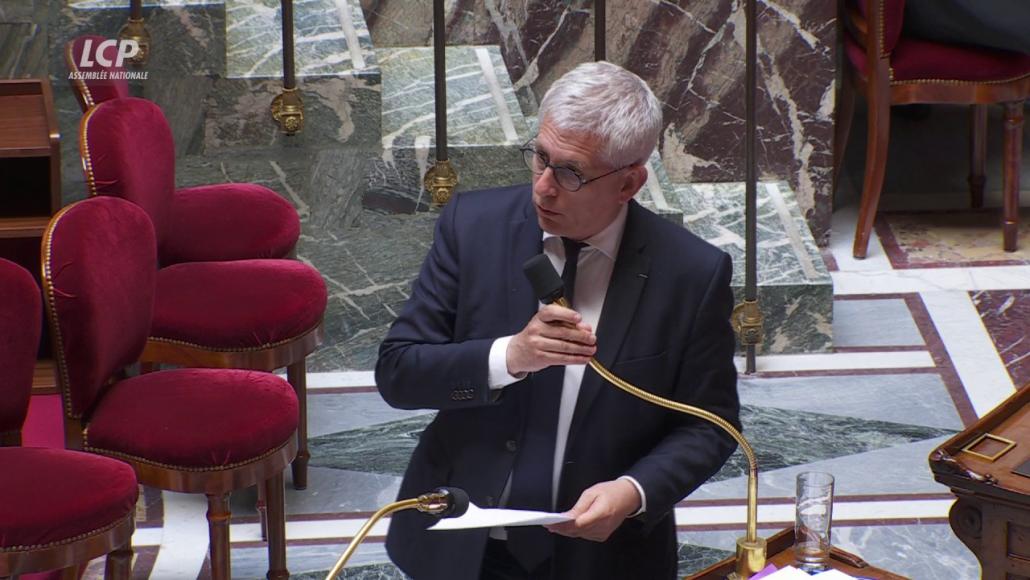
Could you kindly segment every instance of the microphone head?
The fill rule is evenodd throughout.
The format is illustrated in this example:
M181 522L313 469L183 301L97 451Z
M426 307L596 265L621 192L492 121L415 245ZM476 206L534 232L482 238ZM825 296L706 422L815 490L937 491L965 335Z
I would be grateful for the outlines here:
M434 490L434 493L438 493L445 496L447 505L445 509L435 515L441 518L446 518L459 517L465 514L468 509L470 502L467 492L460 488L454 487L439 487Z
M539 254L524 262L523 269L533 288L536 296L540 301L546 304L551 303L563 296L564 288L563 281L545 254Z

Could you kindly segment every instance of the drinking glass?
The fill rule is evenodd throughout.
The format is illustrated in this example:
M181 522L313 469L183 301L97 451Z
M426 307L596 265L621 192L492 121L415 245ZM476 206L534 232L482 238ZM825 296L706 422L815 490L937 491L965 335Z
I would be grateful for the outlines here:
M831 526L834 479L831 474L820 472L803 472L798 474L797 481L795 536L795 557L799 568L810 573L826 570L830 551Z

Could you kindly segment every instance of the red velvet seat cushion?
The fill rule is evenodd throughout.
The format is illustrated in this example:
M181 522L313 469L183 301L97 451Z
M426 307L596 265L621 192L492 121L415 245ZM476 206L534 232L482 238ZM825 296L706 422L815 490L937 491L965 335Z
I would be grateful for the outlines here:
M319 273L311 267L293 260L241 260L229 262L200 262L177 264L158 271L154 314L150 336L180 341L215 349L256 348L298 337L316 326L322 318L327 302L326 286Z
M234 260L256 258L282 258L288 255L298 240L300 232L300 220L293 206L275 192L263 186L245 183L227 183L179 189L175 191L168 215L169 230L159 250L159 259L163 265L185 262Z
M904 38L899 41L890 58L894 81L931 80L985 81L1011 80L1030 74L1030 55L965 45L954 45L913 38ZM847 35L845 41L847 55L852 64L867 76L866 55L860 45Z
M149 373L118 382L109 389L90 418L86 440L86 448L102 453L121 454L175 467L212 468L224 467L258 458L282 445L294 436L298 423L298 402L293 388L284 380L272 374L254 371L214 369L183 369Z
M39 546L68 539L102 529L120 520L133 511L138 493L138 485L133 469L124 462L87 453L53 449L10 447L0 450L0 549Z

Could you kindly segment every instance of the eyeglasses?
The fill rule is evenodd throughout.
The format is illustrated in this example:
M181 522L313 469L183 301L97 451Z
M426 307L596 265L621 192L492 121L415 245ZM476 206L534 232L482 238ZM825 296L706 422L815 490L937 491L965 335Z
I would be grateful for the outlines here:
M525 164L535 175L542 175L548 167L552 169L554 178L560 187L571 192L577 191L585 185L630 167L635 164L628 164L591 179L585 179L574 169L570 167L552 165L547 155L538 151L531 145L532 141L520 148L523 154Z

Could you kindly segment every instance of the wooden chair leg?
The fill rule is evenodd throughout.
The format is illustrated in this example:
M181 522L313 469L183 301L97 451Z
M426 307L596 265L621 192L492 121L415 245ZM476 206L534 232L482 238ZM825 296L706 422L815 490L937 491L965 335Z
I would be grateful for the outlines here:
M860 207L853 248L854 258L865 258L882 189L886 167L890 120L890 106L886 95L879 95L868 99L867 145L863 186Z
M970 172L968 178L971 200L971 208L983 208L985 181L987 116L988 110L986 105L970 105Z
M267 495L266 486L260 483L257 487L257 496L256 511L258 512L261 529L261 535L262 541L268 541L267 512Z
M269 569L267 575L268 580L284 580L290 578L286 563L285 507L284 480L283 474L281 472L264 482L268 504L268 520L267 524L268 540Z
M306 360L302 360L287 367L287 374L288 382L292 385L296 392L299 404L299 419L297 432L298 440L298 450L297 455L292 464L292 478L294 490L303 490L307 488L308 482L308 465L310 457L308 446L307 419L306 374Z
M1015 251L1017 247L1018 224L1019 218L1020 170L1022 152L1023 101L1005 103L1003 173L1003 243L1005 251Z
M105 580L129 580L131 577L131 569L133 557L133 550L130 541L125 545L108 554L105 564Z
M207 516L209 529L209 556L212 580L231 580L229 524L231 516L229 504L229 494L207 494L208 504Z
M838 93L838 105L835 118L833 152L833 181L831 194L835 194L839 185L844 158L853 118L855 102L855 93L849 78L843 78Z

